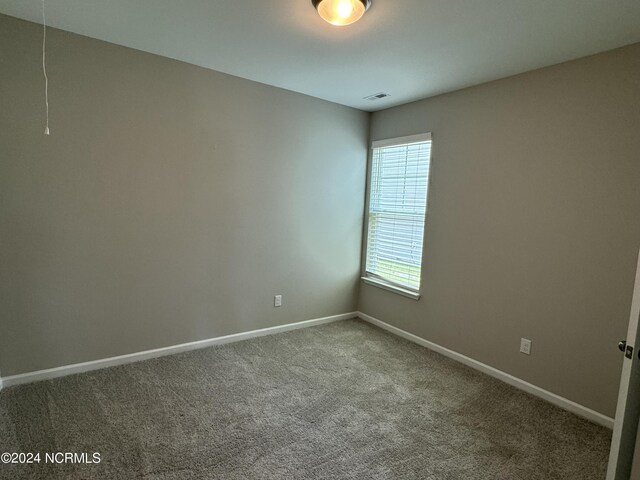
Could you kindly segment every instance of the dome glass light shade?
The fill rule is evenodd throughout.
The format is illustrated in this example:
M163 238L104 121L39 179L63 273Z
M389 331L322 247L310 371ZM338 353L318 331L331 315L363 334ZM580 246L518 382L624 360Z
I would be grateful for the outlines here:
M331 24L338 26L350 25L360 19L371 4L371 0L312 0L313 5L317 10L319 15L326 21Z

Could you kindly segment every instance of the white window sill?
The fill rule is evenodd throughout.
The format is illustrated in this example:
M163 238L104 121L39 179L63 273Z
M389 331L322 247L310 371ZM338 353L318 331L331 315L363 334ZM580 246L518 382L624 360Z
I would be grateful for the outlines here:
M361 280L367 284L390 291L417 301L420 299L420 294L400 287L375 278L369 277L361 277Z

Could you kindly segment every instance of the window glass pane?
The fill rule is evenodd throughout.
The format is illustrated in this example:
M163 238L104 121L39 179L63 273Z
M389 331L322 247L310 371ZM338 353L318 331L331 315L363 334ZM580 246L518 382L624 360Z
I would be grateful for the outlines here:
M420 279L424 229L427 204L427 195L431 148L431 140L374 148L373 150L368 227L368 237L366 263L366 273L411 290L418 291L420 286Z

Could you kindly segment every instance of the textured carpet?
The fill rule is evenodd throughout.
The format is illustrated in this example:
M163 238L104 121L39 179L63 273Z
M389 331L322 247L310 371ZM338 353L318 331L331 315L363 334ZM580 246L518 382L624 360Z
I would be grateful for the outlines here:
M527 480L544 479L581 480L604 479L611 432L439 355L355 319L88 373L7 389L0 393L0 451L101 453L100 464L0 465L0 479L101 478L191 479L212 478L237 479L338 479Z

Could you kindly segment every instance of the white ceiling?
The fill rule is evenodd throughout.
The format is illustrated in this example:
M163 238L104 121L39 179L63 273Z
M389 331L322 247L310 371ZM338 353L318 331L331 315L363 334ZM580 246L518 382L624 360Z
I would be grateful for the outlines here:
M640 0L373 0L372 6L362 20L348 27L334 27L321 20L308 0L46 0L47 22L54 27L168 57L365 110L372 111L626 45L640 41ZM41 0L0 0L0 13L41 23ZM390 93L391 97L373 102L362 98L378 92Z

